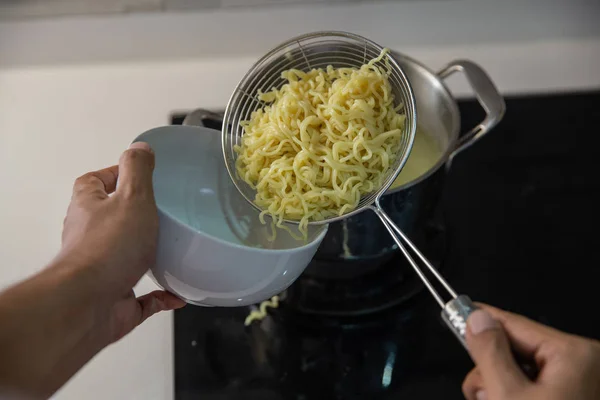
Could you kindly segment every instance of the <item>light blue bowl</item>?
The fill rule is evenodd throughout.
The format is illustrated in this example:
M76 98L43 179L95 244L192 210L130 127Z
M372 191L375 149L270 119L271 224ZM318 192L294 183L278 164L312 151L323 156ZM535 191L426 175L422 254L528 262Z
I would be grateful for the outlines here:
M286 289L303 271L311 260L327 231L327 226L309 226L308 242L295 240L286 231L278 230L275 241L268 240L271 234L270 224L264 225L258 220L259 212L241 196L231 181L222 158L220 131L205 128L182 126L167 126L150 130L137 137L134 141L144 141L150 144L156 155L156 165L153 179L160 224L156 265L147 273L158 285L193 304L208 306L241 306L260 302ZM289 225L290 229L297 230L297 226Z

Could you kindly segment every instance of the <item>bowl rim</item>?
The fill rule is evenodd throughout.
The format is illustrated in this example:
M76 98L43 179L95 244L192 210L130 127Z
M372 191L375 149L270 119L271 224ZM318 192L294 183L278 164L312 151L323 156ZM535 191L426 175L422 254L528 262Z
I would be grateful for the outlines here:
M324 237L328 230L328 224L320 225L323 227L322 231L311 240L304 243L300 246L286 249L268 249L235 243L228 241L198 229L182 221L171 214L163 208L155 198L158 213L160 218L161 212L165 217L174 222L180 228L184 230L188 233L200 235L207 239L227 247L231 247L236 249L260 253L271 253L276 254L291 253L295 253L303 251L311 247L316 243L320 243ZM136 137L131 143L139 142L158 131L165 130L198 130L211 131L219 135L222 133L217 130L209 128L196 126L170 125L166 125L147 130ZM284 232L277 232L283 235ZM153 174L153 183L154 181L154 172ZM152 148L155 153L156 149Z

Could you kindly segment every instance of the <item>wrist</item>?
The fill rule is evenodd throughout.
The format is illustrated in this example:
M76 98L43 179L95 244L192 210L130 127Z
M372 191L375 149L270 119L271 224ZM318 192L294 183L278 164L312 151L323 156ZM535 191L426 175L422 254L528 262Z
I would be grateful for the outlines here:
M40 275L46 274L50 276L49 280L54 280L52 292L56 292L57 300L61 305L76 321L81 334L85 333L86 340L91 340L100 349L111 343L111 338L106 328L106 322L113 306L118 296L108 283L104 281L103 267L100 263L96 263L73 257L59 257Z
M62 251L50 264L46 270L57 280L57 284L69 288L69 294L72 298L76 298L80 301L94 307L102 306L107 307L118 295L114 291L103 272L106 269L101 260L93 260L88 257L80 255L77 251Z
M0 355L0 388L13 389L34 397L47 397L55 391L92 357L111 341L106 330L102 325L109 308L108 301L100 295L96 287L92 270L58 257L54 262L34 277L14 286L0 294Z

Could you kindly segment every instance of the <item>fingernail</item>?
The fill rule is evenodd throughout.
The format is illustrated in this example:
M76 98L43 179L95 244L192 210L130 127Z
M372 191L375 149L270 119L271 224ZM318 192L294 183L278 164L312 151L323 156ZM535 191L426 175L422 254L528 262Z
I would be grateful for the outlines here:
M480 390L475 393L476 400L486 400L486 394L484 390Z
M151 147L148 143L142 142L137 142L130 144L129 149L139 149L151 152L152 153L153 151Z
M467 323L472 334L476 335L487 330L492 329L498 327L498 322L492 318L490 314L483 310L480 309L473 312L468 318Z

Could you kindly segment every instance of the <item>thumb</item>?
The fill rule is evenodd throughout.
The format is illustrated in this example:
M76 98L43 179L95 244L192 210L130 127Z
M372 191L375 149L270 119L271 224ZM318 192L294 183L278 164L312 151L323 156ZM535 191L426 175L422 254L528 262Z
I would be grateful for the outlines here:
M487 312L479 308L471 314L467 321L467 347L482 376L485 389L488 398L510 398L507 394L518 390L526 385L528 380L521 371L513 357L508 339L500 323Z
M186 302L172 294L165 291L157 290L137 298L141 311L140 319L137 324L139 325L151 316L161 311L167 311L181 308L185 306Z
M144 197L153 196L152 183L152 175L154 168L155 159L154 154L150 146L144 142L137 142L130 145L129 149L124 152L121 157L119 163L119 175L117 189L116 193L128 197Z

